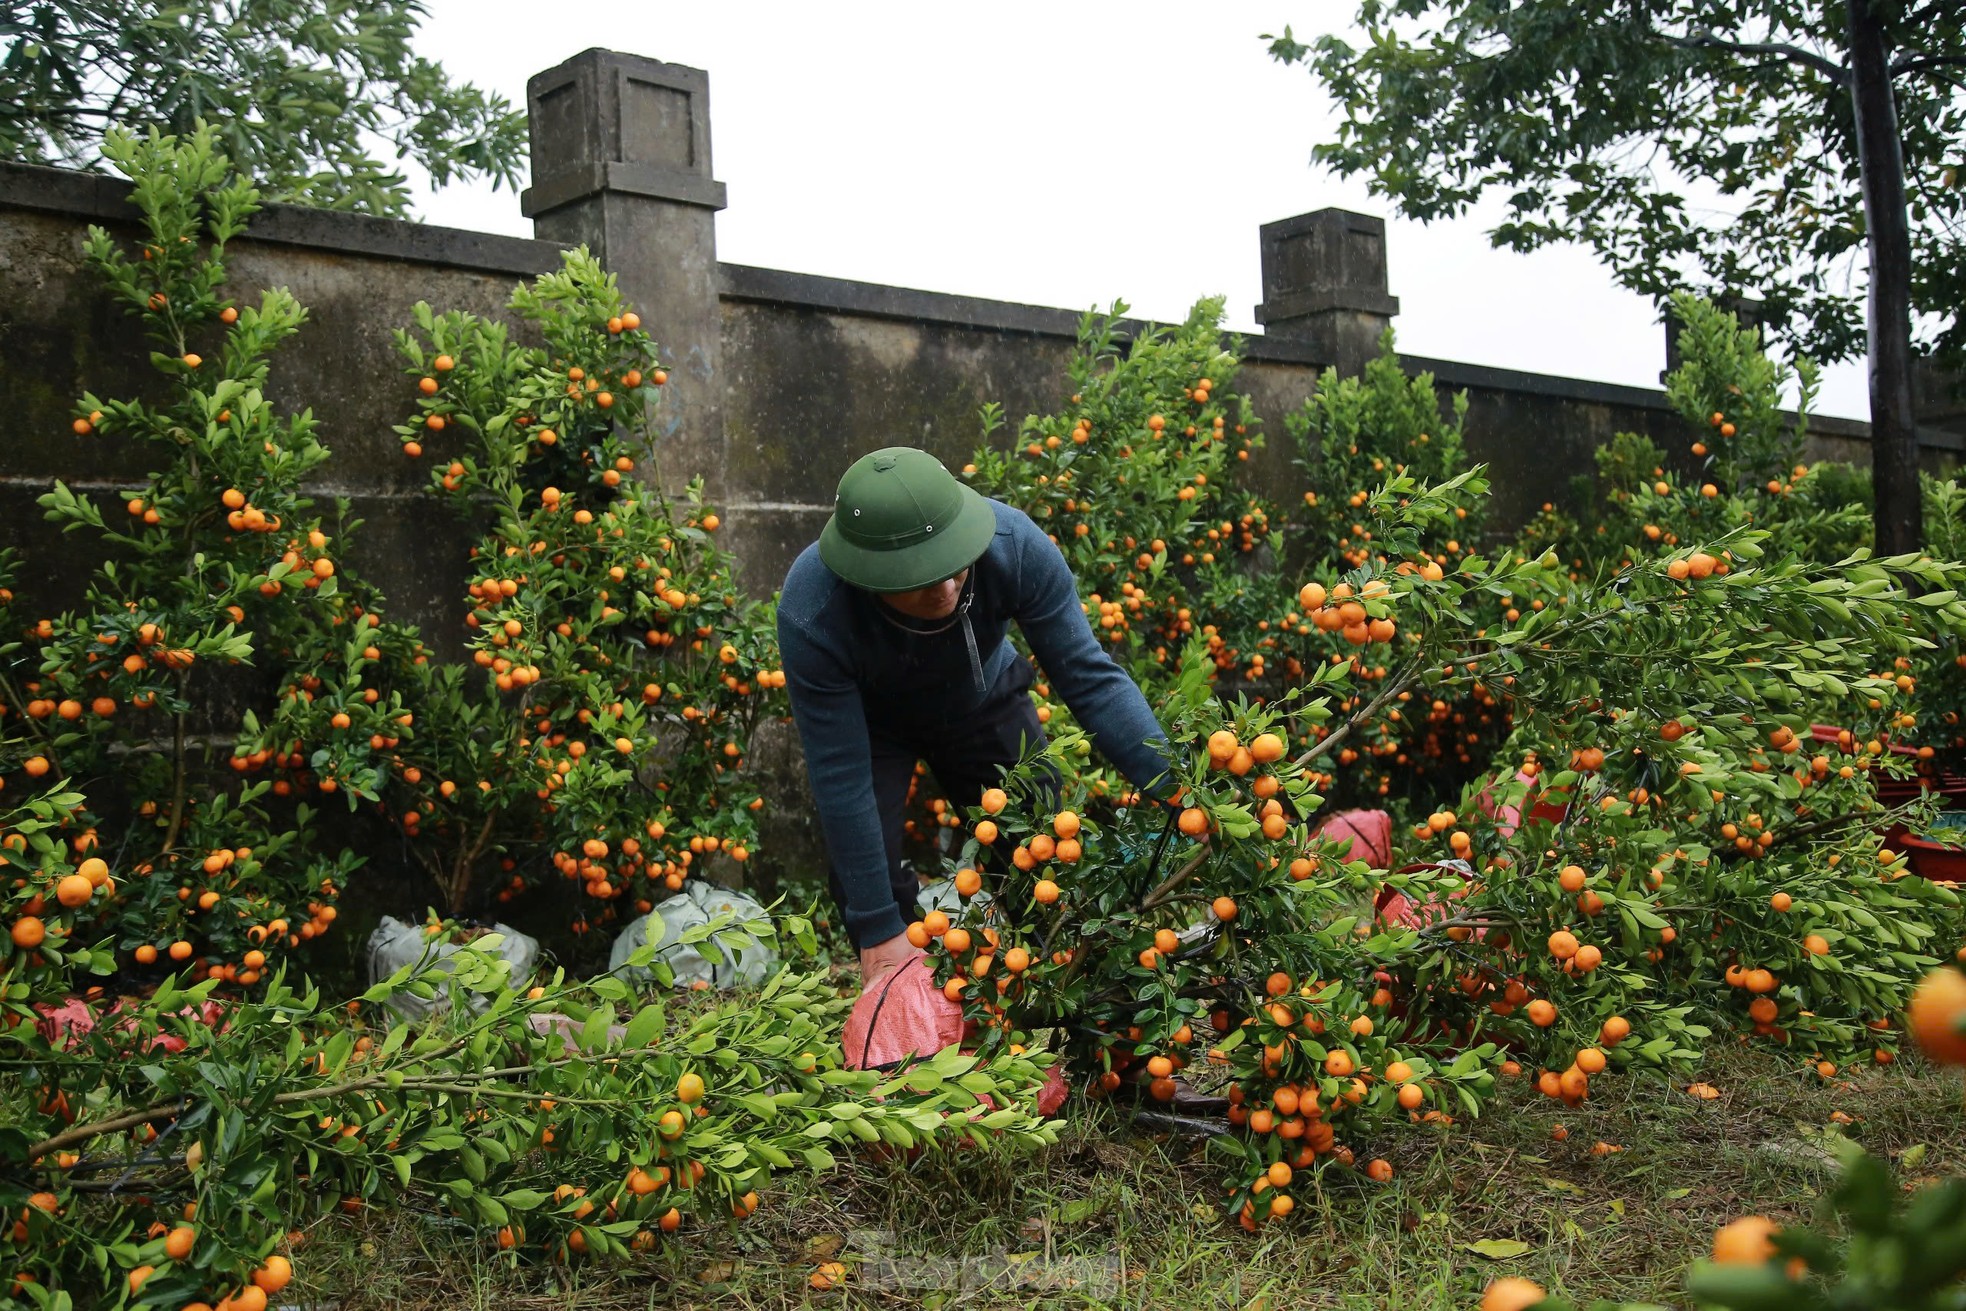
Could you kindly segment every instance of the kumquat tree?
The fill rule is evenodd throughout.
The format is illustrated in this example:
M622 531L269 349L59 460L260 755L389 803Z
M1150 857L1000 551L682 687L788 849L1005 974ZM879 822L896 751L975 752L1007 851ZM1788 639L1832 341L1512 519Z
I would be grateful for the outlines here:
M600 923L615 920L617 903L645 912L709 856L747 861L762 799L740 774L753 730L767 715L784 714L769 612L740 594L731 557L715 544L719 518L703 501L700 481L675 498L658 487L653 416L666 374L638 317L591 255L570 252L562 269L514 292L511 309L545 344L519 345L501 323L418 307L416 329L397 338L418 395L416 418L400 427L405 455L432 463L431 490L473 521L490 519L476 547L465 621L471 664L397 661L398 672L413 679L426 731L392 758L386 802L434 879L447 913L483 909L555 871L581 884Z
M258 205L251 185L231 179L207 132L181 139L109 134L104 155L134 180L146 234L134 259L100 227L91 230L86 255L117 300L143 321L160 387L151 399L80 398L69 441L114 444L156 459L113 513L59 482L39 500L50 520L100 543L102 563L62 612L30 621L5 656L4 766L18 786L61 798L61 823L32 839L8 827L10 972L16 980L77 950L101 950L100 970L188 969L252 985L286 952L327 929L354 857L314 843L308 799L333 785L310 772L299 742L231 762L237 768L279 765L281 779L222 783L232 729L212 707L228 697L245 703L244 732L253 731L255 701L272 711L271 677L337 682L345 637L367 620L359 589L344 585L330 531L344 531L299 489L329 458L309 414L280 415L262 394L272 351L301 327L306 313L284 289L238 305L224 291L226 245Z
M1170 686L1186 641L1203 641L1219 677L1259 695L1273 695L1330 661L1353 665L1362 686L1385 674L1385 654L1403 647L1396 622L1342 593L1313 620L1277 600L1278 577L1292 563L1330 560L1357 568L1386 564L1380 520L1421 484L1446 485L1469 468L1460 439L1461 396L1443 416L1430 375L1406 376L1390 343L1359 379L1326 372L1313 396L1286 418L1300 468L1313 489L1289 512L1240 487L1235 472L1264 439L1247 397L1231 390L1241 362L1220 332L1222 302L1206 299L1176 328L1147 327L1124 339L1123 305L1082 320L1067 413L1026 419L1008 452L980 446L964 474L978 490L1017 506L1046 526L1084 584L1087 614L1143 687ZM1453 703L1438 700L1426 718L1400 713L1359 726L1314 781L1338 802L1439 789L1430 767L1455 784L1478 771L1501 737L1504 718L1485 688ZM1405 568L1437 571L1475 548L1485 520L1482 496L1442 485L1443 511L1423 528ZM1040 685L1041 717L1069 725L1069 711ZM1001 428L1001 414L985 409L984 438ZM1125 792L1116 777L1105 777L1094 791ZM1490 608L1499 623L1508 599L1497 596Z
M1668 378L1668 397L1692 434L1683 457L1673 458L1646 439L1623 433L1599 452L1598 495L1576 513L1549 508L1524 531L1525 549L1551 549L1568 562L1575 585L1594 586L1641 559L1676 550L1684 543L1752 524L1775 532L1784 549L1814 562L1833 563L1871 544L1866 475L1840 464L1804 464L1801 452L1817 377L1806 358L1789 367L1766 357L1755 331L1737 326L1732 316L1695 297L1675 299L1684 364ZM1935 759L1957 761L1962 745L1958 715L1966 699L1966 664L1956 634L1943 630L1928 634L1930 645L1895 656L1891 671L1910 698L1886 735L1914 754L1928 775ZM1929 554L1942 559L1966 558L1966 496L1956 483L1925 477L1923 483ZM1781 395L1792 385L1800 396L1800 413L1793 423L1783 411ZM1579 514L1593 523L1588 532L1580 526Z
M1456 394L1443 414L1431 374L1406 375L1387 332L1380 352L1355 379L1326 370L1315 393L1285 421L1298 450L1298 465L1309 485L1291 540L1291 559L1418 573L1431 581L1476 549L1485 525L1485 499L1453 481L1470 468L1461 440L1466 394ZM1506 715L1489 686L1476 684L1427 694L1422 715L1411 692L1356 728L1326 765L1317 782L1338 803L1410 805L1451 792L1486 767L1506 728ZM1265 619L1288 669L1351 662L1361 685L1387 678L1385 653L1416 642L1419 634L1400 631L1393 615L1369 613L1366 596L1351 597L1351 583L1340 583L1322 606L1311 606L1315 592L1300 597L1301 607ZM1448 499L1435 512L1405 528L1410 545L1405 558L1387 556L1385 515L1399 513L1417 487L1435 487ZM1513 596L1488 592L1478 597L1482 623L1512 622ZM1355 710L1362 698L1338 708Z
M1122 663L1148 687L1170 679L1190 638L1203 640L1217 668L1227 673L1246 655L1252 677L1262 674L1263 653L1230 648L1219 627L1240 609L1253 625L1263 600L1247 587L1240 563L1255 551L1276 548L1266 506L1236 485L1235 469L1262 440L1249 400L1231 389L1240 361L1222 343L1223 300L1200 301L1183 324L1173 327L1125 324L1125 303L1083 318L1069 375L1072 392L1066 412L1026 418L1008 450L988 444L1003 422L999 408L985 408L981 444L962 474L978 491L1025 511L1050 534L1085 589L1088 616ZM1070 711L1039 684L1040 719L1061 729L1070 724ZM1121 796L1129 789L1108 770L1090 783L1096 794Z

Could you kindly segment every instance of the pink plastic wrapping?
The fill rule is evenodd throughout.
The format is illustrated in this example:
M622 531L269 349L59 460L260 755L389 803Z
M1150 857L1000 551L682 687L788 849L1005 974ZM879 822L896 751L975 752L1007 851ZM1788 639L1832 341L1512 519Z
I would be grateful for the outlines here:
M875 978L865 989L848 1016L843 1037L844 1064L850 1069L887 1069L911 1058L927 1059L964 1039L964 1023L960 1007L947 999L936 985L925 958L917 956Z
M99 1010L97 1005L82 997L69 997L59 1004L36 1003L37 1028L44 1040L63 1049L71 1047L79 1039L89 1034L100 1024L116 1020L126 1004L119 1000L106 1010ZM210 1027L219 1024L224 1009L218 1002L208 1001L201 1006L186 1006L178 1012L179 1017ZM152 1037L144 1051L160 1049L173 1053L182 1051L186 1045L185 1040L175 1034L161 1033ZM128 1033L136 1029L138 1022L134 1016L122 1018L117 1024L118 1031Z
M582 1051L578 1037L585 1024L561 1012L533 1012L527 1016L527 1022L532 1029L543 1036L560 1036L568 1054L576 1054ZM606 1038L611 1042L619 1041L626 1031L626 1024L616 1024L609 1027Z
M924 957L916 957L876 977L853 1006L843 1031L844 1066L855 1069L887 1069L910 1059L926 1059L969 1037L960 1007L947 999L936 985ZM1041 1115L1053 1115L1065 1100L1067 1089L1060 1064L1052 1065L1037 1096L1037 1109Z
M1416 901L1390 886L1381 889L1375 901L1375 910L1378 918L1387 925L1419 929L1450 916L1455 910L1454 904L1464 897L1467 889L1466 884L1443 897ZM1414 873L1426 870L1437 870L1465 877L1465 872L1457 867L1432 864L1404 866L1398 873ZM1486 929L1476 929L1476 938L1485 937Z
M1366 860L1373 868L1384 869L1389 865L1391 857L1391 817L1387 812L1378 810L1355 810L1333 814L1320 823L1315 832L1318 837L1326 839L1349 839L1351 846L1345 860Z
M1567 813L1566 792L1554 790L1542 794L1534 775L1518 772L1513 783L1527 787L1525 796L1533 802L1529 815L1532 819L1561 824ZM1482 790L1477 803L1485 814L1496 820L1496 831L1504 838L1512 836L1522 824L1522 811L1520 805L1500 803L1491 786Z
M1039 1091L1036 1104L1038 1113L1047 1117L1054 1115L1064 1102L1067 1094L1067 1086L1064 1078L1062 1061L1054 1064L1047 1070L1045 1081Z

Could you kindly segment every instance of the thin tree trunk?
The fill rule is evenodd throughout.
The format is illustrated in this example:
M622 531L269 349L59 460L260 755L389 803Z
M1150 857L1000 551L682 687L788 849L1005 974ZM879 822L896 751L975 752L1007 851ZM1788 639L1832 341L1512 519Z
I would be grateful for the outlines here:
M1911 398L1910 299L1911 255L1901 140L1883 26L1873 8L1875 0L1848 0L1851 89L1865 215L1869 268L1868 312L1869 382L1875 501L1875 544L1881 554L1915 552L1923 544L1917 437Z

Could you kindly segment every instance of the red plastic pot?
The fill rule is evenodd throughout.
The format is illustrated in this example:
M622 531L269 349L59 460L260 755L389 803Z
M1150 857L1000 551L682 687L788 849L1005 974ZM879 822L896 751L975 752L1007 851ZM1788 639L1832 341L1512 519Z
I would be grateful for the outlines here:
M1931 881L1951 883L1966 883L1966 849L1946 845L1911 835L1903 826L1892 827L1886 838L1888 848L1906 853L1912 872Z

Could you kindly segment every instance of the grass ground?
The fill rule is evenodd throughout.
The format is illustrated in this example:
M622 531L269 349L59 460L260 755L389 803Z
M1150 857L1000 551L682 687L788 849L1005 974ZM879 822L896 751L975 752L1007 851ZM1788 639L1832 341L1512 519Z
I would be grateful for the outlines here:
M1210 1201L1218 1170L1195 1143L1140 1137L1107 1109L1074 1109L1071 1130L1044 1156L1019 1159L975 1152L894 1165L861 1162L766 1193L764 1210L741 1229L712 1228L625 1268L572 1270L508 1262L472 1231L412 1215L323 1223L297 1261L309 1294L346 1311L375 1307L519 1311L553 1308L870 1306L884 1307L1472 1308L1488 1278L1520 1273L1573 1297L1676 1302L1682 1269L1708 1250L1715 1228L1743 1212L1804 1219L1835 1170L1826 1141L1834 1111L1857 1117L1844 1131L1895 1162L1905 1180L1966 1173L1966 1114L1958 1075L1905 1064L1826 1084L1768 1052L1716 1051L1703 1077L1723 1090L1719 1100L1699 1102L1654 1077L1599 1080L1588 1105L1570 1111L1516 1087L1478 1121L1398 1135L1381 1146L1399 1173L1384 1187L1333 1169L1289 1221L1250 1235L1224 1224ZM845 1290L819 1294L807 1286L817 1262L829 1258L850 1266ZM1615 1155L1592 1154L1600 1140L1624 1148Z

